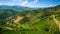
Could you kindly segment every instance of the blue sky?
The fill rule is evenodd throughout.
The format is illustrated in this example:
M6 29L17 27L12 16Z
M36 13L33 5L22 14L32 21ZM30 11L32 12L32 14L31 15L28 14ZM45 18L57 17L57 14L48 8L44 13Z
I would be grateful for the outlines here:
M53 6L60 5L60 0L0 0L0 5L10 5L11 6L16 5L29 7L35 8L34 7L36 8L39 7L41 8L42 7L49 7Z

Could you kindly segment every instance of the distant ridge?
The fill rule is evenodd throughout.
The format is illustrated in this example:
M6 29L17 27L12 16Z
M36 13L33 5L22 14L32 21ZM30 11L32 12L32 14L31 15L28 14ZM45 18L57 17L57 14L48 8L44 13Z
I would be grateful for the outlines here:
M36 10L38 8L32 8L21 6L16 5L14 6L2 5L0 5L0 9L10 9L18 11L23 10Z

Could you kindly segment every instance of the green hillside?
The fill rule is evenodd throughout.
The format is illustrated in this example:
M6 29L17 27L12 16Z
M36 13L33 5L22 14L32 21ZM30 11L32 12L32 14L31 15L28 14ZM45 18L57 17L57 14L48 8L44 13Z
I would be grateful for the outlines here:
M46 8L41 8L37 10L27 10L16 12L12 10L0 10L0 14L1 18L0 16L0 22L3 23L3 24L0 24L0 33L3 34L60 34L60 5L58 6ZM11 18L11 16L12 16L12 17ZM1 21L2 19L2 22Z

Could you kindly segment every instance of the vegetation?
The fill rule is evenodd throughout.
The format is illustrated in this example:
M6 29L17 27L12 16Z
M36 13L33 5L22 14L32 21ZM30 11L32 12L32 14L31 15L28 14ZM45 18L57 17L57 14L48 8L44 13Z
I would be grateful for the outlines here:
M1 24L0 24L0 32L1 34L60 34L60 5L55 7L43 8L43 9L41 8L41 9L37 9L37 10L24 10L24 11L17 12L13 10L10 10L10 9L4 9L4 10L0 10L0 22ZM15 22L15 21L18 21L18 22ZM23 17L22 19L21 17ZM56 24L57 22L58 24ZM21 18L21 19L20 18Z

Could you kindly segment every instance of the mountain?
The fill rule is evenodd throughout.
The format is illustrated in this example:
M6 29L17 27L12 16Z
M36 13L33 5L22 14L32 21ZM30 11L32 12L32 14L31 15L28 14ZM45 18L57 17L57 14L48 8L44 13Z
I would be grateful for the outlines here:
M18 11L23 10L36 10L38 8L32 8L21 6L16 6L18 5L12 6L4 5L0 5L0 9L10 9Z
M24 11L19 11L19 12L17 12L16 14L14 10L8 10L8 9L6 9L5 10L3 9L3 10L0 10L1 11L0 14L3 17L6 16L6 15L10 17L7 17L6 19L3 18L1 20L5 20L1 22L0 20L0 23L3 23L3 24L0 24L1 26L0 26L0 32L1 34L60 34L60 6L50 7L49 8L41 8L36 10L24 10ZM5 12L7 12L5 13ZM6 13L8 13L6 14ZM2 11L3 11L3 12ZM11 12L12 12L12 13ZM15 14L14 14L15 13ZM4 15L3 15L4 14ZM1 18L1 17L0 18Z

